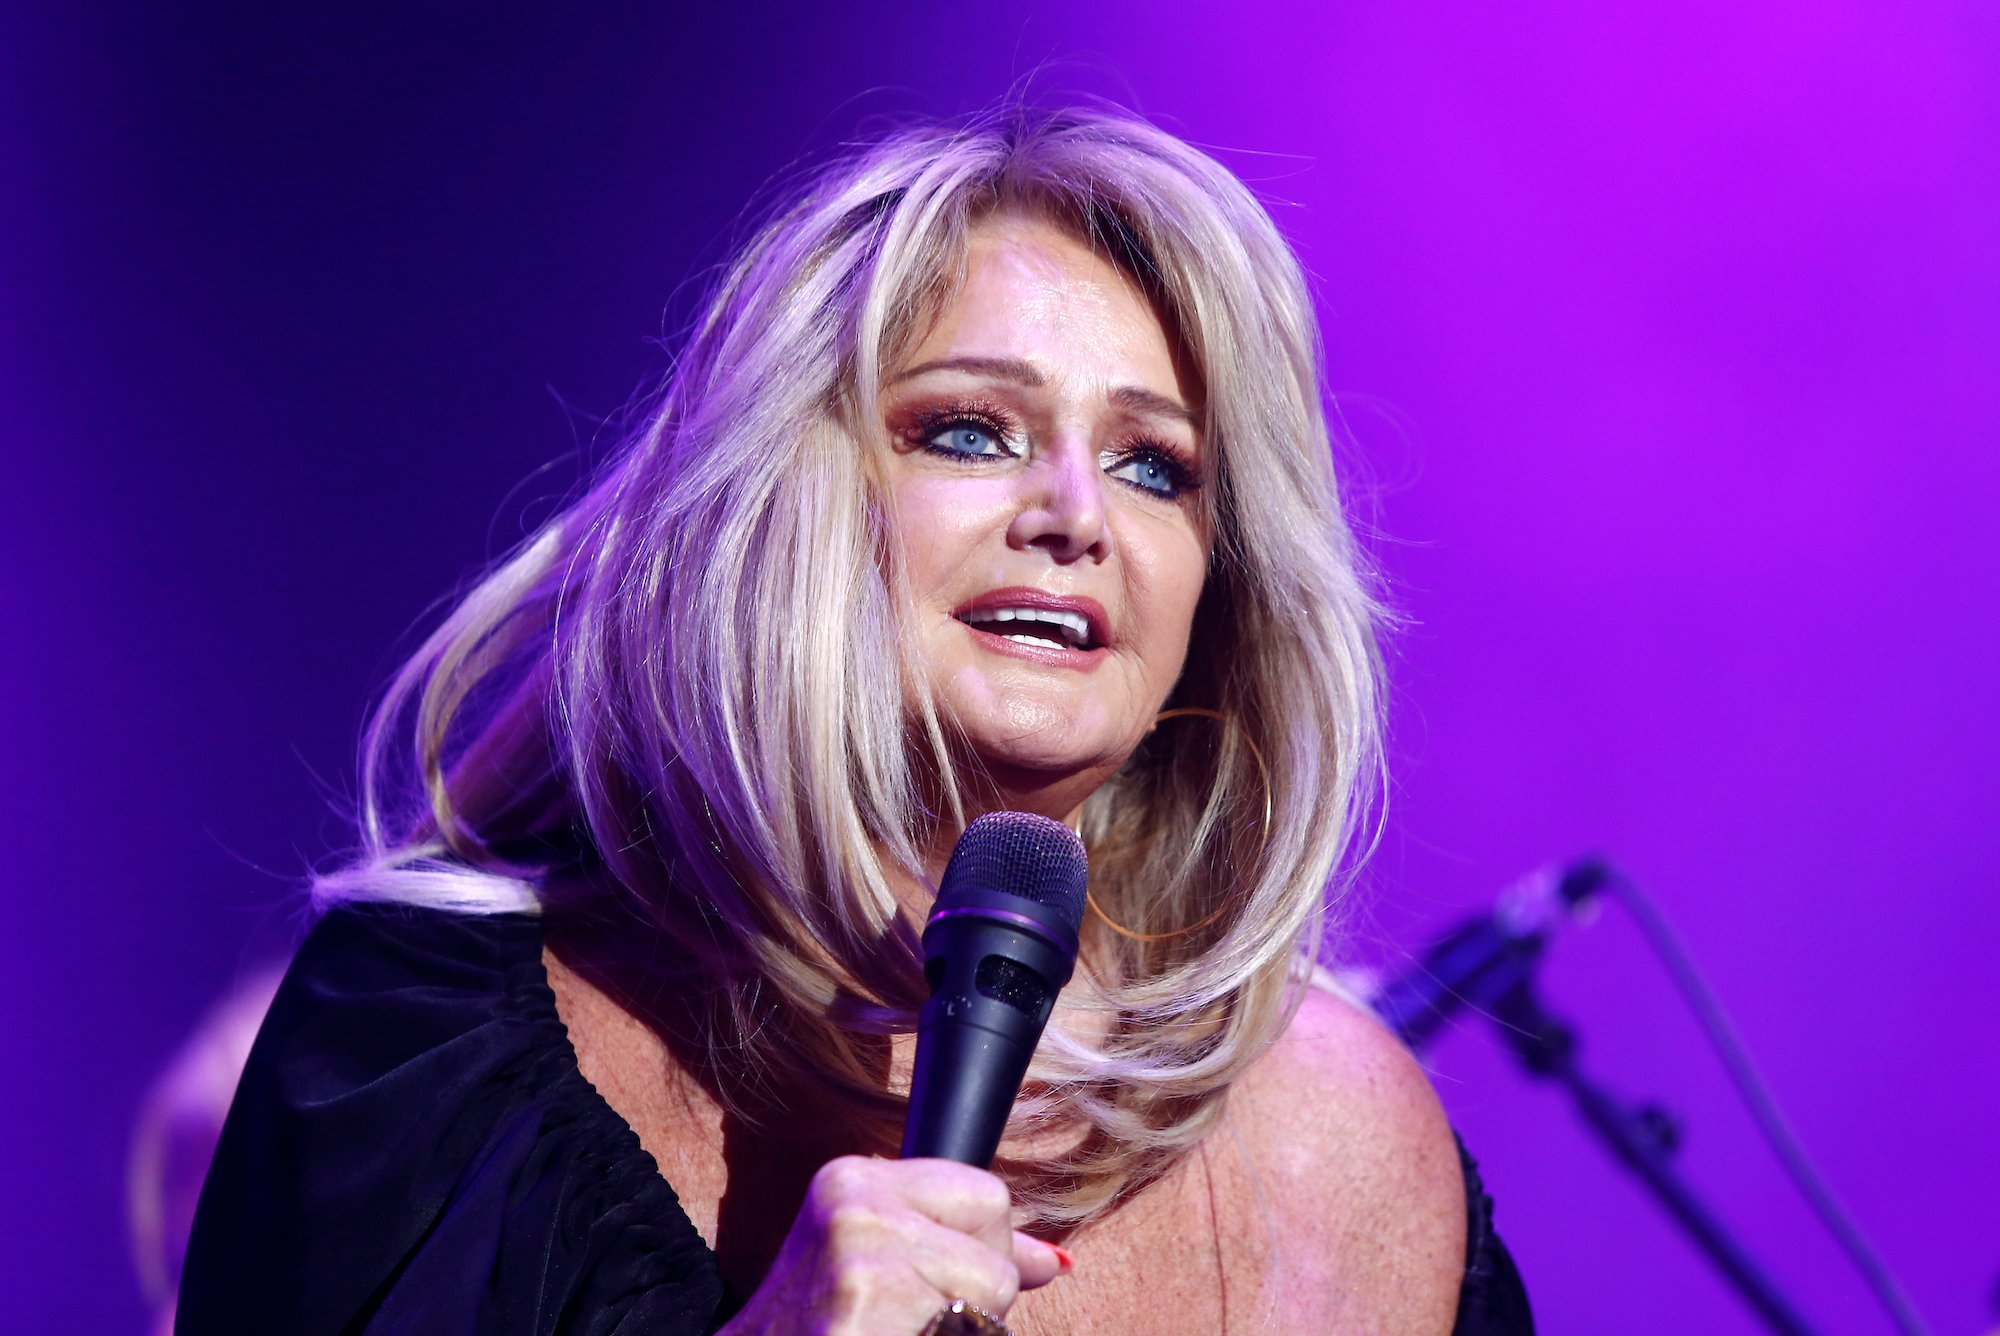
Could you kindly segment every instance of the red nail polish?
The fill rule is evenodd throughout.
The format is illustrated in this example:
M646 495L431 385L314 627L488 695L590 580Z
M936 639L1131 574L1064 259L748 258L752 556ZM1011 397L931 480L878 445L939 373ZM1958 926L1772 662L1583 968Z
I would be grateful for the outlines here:
M1050 1244L1049 1247L1056 1253L1059 1263L1059 1275L1066 1275L1073 1271L1075 1265L1073 1256L1065 1249L1058 1245Z

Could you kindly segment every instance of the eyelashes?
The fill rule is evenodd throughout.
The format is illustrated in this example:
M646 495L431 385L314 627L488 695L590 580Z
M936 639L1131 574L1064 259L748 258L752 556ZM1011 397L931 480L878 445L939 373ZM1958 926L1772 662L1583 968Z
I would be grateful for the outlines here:
M1027 447L1018 417L1006 407L985 400L963 399L923 406L910 414L898 433L913 447L969 466L985 461L1021 458ZM1178 500L1201 488L1200 471L1183 447L1139 433L1102 452L1100 459L1106 473L1135 491L1164 500Z
M919 411L904 433L913 445L950 458L969 459L1019 457L1018 425L1011 415L998 406L969 402L928 407ZM988 450L971 448L980 437L997 448Z

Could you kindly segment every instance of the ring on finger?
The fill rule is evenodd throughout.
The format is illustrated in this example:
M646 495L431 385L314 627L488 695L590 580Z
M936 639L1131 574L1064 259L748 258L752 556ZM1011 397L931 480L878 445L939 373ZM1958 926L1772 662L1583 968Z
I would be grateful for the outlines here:
M1011 1330L997 1318L963 1299L956 1299L949 1304L930 1320L919 1336L1012 1336Z

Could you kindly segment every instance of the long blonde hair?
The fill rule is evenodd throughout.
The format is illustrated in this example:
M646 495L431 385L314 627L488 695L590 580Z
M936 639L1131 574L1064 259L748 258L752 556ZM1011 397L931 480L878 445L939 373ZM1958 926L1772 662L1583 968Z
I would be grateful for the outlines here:
M317 902L394 899L473 913L534 910L582 863L666 937L686 984L714 1002L705 1024L711 1051L776 1090L814 1088L892 1141L902 1100L884 1088L881 1035L910 1028L924 989L915 927L898 909L895 880L922 877L924 840L965 811L950 759L951 731L905 658L895 524L873 463L886 444L877 390L962 279L968 228L994 209L1031 209L1070 229L1143 285L1202 381L1216 542L1184 674L1169 703L1218 710L1230 723L1157 730L1083 809L1094 900L1148 942L1092 928L1077 1003L1106 1014L1092 1038L1052 1027L1015 1114L1015 1130L1064 1129L1062 1153L1002 1164L1029 1219L1052 1225L1086 1220L1169 1167L1219 1116L1228 1086L1282 1031L1379 774L1378 606L1336 496L1312 307L1295 257L1253 194L1210 156L1122 114L1009 110L965 124L901 129L804 179L725 271L647 420L583 494L476 584L393 680L364 737L362 854L314 885Z

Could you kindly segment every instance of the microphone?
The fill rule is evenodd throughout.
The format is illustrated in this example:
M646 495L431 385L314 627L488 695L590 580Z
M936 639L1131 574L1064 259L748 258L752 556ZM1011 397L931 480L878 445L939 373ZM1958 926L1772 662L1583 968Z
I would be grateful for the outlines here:
M1469 1005L1489 1009L1511 990L1525 982L1554 931L1596 897L1617 875L1606 863L1587 858L1562 869L1546 868L1530 875L1503 894L1493 912L1471 918L1436 941L1413 967L1377 989L1368 1000L1372 1009L1412 1049L1420 1047L1450 1015Z
M912 1085L901 1156L944 1158L989 1169L1007 1119L1058 992L1072 975L1087 887L1086 855L1080 840L1067 826L1029 813L999 811L971 822L954 848L922 940L931 995L920 1011Z

